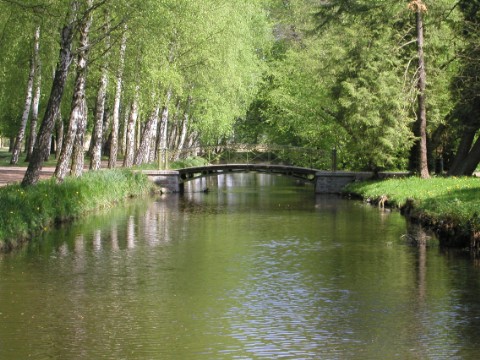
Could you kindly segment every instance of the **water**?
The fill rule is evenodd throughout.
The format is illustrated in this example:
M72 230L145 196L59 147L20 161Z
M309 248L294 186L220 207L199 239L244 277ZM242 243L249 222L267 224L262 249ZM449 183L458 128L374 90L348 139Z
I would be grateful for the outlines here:
M83 222L52 231L24 250L0 257L0 359L395 359L475 359L480 349L480 271L472 260L440 250L434 238L428 240L428 246L411 246L409 238L426 236L419 229L409 228L399 214L331 196L313 196L313 189L280 177L235 174L199 181L183 195L143 199L92 217ZM210 193L199 192L206 187Z

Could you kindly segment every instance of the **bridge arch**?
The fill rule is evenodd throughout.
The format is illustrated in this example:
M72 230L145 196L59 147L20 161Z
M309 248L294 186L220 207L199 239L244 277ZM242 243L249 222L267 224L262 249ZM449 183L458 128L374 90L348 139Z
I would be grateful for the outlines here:
M315 181L318 170L302 167L281 165L263 164L218 164L216 165L211 165L178 169L181 184L182 183L201 178L211 176L216 176L222 174L242 173L255 172L271 174L278 174L300 179L304 181L311 182Z

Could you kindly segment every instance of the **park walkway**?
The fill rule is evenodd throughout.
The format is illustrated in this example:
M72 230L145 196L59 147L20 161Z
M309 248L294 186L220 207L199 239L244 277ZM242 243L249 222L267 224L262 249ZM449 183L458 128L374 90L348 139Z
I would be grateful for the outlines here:
M21 182L23 178L27 168L25 167L13 167L9 166L7 167L0 167L0 186L5 186L5 185L17 182ZM52 176L54 172L55 168L53 167L44 167L40 174L40 179L46 179Z
M3 186L17 182L21 182L22 181L27 168L28 167L14 166L0 166L0 186ZM48 179L54 174L55 168L54 166L45 166L40 173L40 179ZM108 166L108 161L103 160L101 163L101 168L105 170ZM117 168L122 167L124 161L117 161ZM88 171L89 164L85 163L84 171Z

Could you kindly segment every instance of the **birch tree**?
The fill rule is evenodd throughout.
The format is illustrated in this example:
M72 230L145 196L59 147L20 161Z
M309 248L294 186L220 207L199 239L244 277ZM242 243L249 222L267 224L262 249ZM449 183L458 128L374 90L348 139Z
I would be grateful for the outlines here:
M35 140L37 134L38 118L40 102L41 99L42 71L41 61L39 51L37 51L37 56L35 60L35 67L36 65L35 73L34 92L32 104L32 115L30 125L30 130L28 139L28 143L26 161L29 161L33 151ZM38 27L38 31L40 31L40 27Z
M30 70L27 83L27 87L24 108L23 113L21 119L20 128L16 137L15 143L13 151L11 160L10 164L17 164L19 158L25 135L26 128L30 113L31 109L33 94L34 81L39 55L40 27L37 26L33 39L33 48L32 55L30 61Z
M137 152L135 156L134 165L140 165L144 163L148 162L148 158L151 148L152 138L154 134L154 129L158 122L160 106L157 104L154 109L151 113L148 119L143 128L140 143Z
M101 69L101 73L99 81L96 100L94 124L92 135L91 144L92 152L91 150L90 170L96 170L100 169L101 163L103 133L104 131L103 125L104 121L105 107L106 96L109 79L108 72L108 68L107 64L109 59L106 54L102 60ZM105 35L105 53L107 54L110 49L109 26L109 19L107 11L105 14L105 24L103 28L103 31Z
M75 31L76 20L78 8L78 4L76 0L71 0L65 23L60 34L60 46L59 57L54 79L49 99L39 132L36 139L34 148L30 162L22 182L22 186L28 186L38 183L40 173L45 157L49 155L50 149L49 147L51 134L57 117L61 102L69 69L72 59L72 44Z
M116 75L116 85L114 103L113 107L113 111L111 139L109 159L108 166L110 168L115 168L118 156L119 142L120 109L120 104L122 92L123 75L125 62L125 55L127 44L127 24L124 25L122 40L121 41L119 53L119 63Z
M89 42L89 33L92 22L92 10L93 0L86 0L85 5L86 7L83 19L79 28L80 38L77 60L76 78L68 127L67 131L65 135L61 153L54 175L58 182L62 182L67 174L72 156L72 152L75 146L76 152L72 166L72 171L75 176L80 176L83 170L83 140L86 124L86 118L87 114L85 97L86 87L86 75L88 58Z
M133 164L135 152L135 130L138 117L138 90L139 92L138 85L135 92L134 100L132 102L131 107L129 113L128 121L126 131L126 144L125 155L123 165L125 167L131 167Z

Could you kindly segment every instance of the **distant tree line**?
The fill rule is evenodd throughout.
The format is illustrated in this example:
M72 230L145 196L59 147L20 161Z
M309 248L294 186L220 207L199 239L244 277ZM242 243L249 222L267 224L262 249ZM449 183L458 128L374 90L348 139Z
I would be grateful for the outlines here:
M181 148L200 142L215 144L231 136L234 121L243 114L254 96L265 65L261 55L262 49L269 46L270 34L266 11L260 1L192 0L74 0L67 1L39 0L34 3L24 0L0 0L0 135L11 138L12 164L17 163L22 152L30 161L23 185L36 184L43 163L54 147L58 161L55 176L61 182L68 173L79 176L84 168L85 148L89 144L88 156L90 169L99 169L101 155L108 157L108 166L112 168L122 159L124 167L154 161L162 148Z
M91 170L99 169L102 157L108 157L108 167L113 168L120 162L127 167L155 161L165 148L179 150L197 144L215 145L227 142L274 143L338 151L340 167L372 170L411 169L426 179L440 160L450 175L471 175L480 161L479 40L480 0L331 0L313 1L291 0L84 0L54 1L0 0L0 136L10 138L11 163L16 164L23 155L30 163L22 184L36 184L44 161L54 152L57 160L55 176L60 182L69 174L80 177L87 161Z
M480 60L479 43L480 0L381 0L377 1L355 0L336 0L314 1L286 0L278 2L272 14L276 17L274 32L275 41L268 58L268 68L259 91L246 114L236 126L243 139L291 143L324 149L337 148L341 164L348 168L373 170L392 169L410 169L426 179L439 163L452 175L471 175L480 161L480 142L478 132L480 126L479 101L480 92L478 77Z

